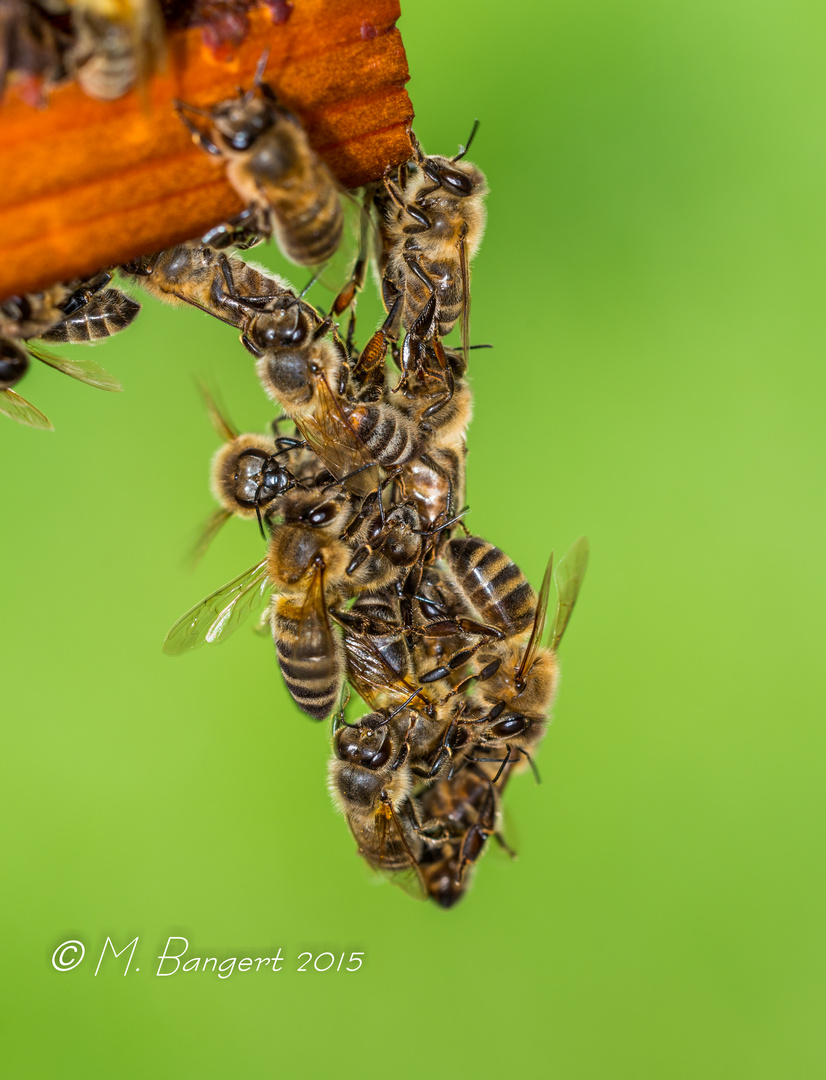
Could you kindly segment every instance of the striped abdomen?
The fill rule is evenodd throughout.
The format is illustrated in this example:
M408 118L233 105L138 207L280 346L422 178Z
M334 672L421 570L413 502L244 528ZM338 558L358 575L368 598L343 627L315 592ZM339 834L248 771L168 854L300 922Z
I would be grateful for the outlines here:
M504 630L510 635L524 631L532 625L536 611L537 597L521 570L505 553L480 537L454 538L447 544L446 557L455 583L484 622Z
M140 57L135 38L135 29L127 22L121 22L85 11L81 8L74 11L74 18L77 43L74 48L75 54L83 57L76 71L76 77L84 92L90 96L104 101L113 100L122 96L134 85L138 77Z
M316 265L330 260L341 243L344 220L338 191L326 167L317 161L305 178L305 182L299 190L282 193L288 197L273 198L273 208L279 245L288 259L300 265Z
M268 133L260 138L246 166L248 173L272 214L278 243L287 258L300 265L315 265L329 260L337 250L342 239L344 220L337 183L329 169L310 147L306 134L294 121L282 114Z
M108 289L95 295L79 311L63 319L42 336L43 340L52 342L81 343L97 341L119 332L129 326L140 310L140 304L119 290L115 289Z
M338 702L343 676L342 647L339 637L331 628L325 611L317 616L305 614L300 620L305 597L277 596L274 601L272 623L273 634L282 675L289 692L300 709L315 719L322 720L332 712Z
M375 461L386 467L405 464L418 450L419 437L414 423L394 407L384 403L345 406L346 414L353 428Z

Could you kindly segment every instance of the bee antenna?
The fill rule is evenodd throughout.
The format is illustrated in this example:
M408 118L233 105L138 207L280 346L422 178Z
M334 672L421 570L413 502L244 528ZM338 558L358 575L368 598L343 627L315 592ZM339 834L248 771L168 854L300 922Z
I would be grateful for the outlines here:
M264 49L258 63L255 74L253 84L253 89L256 90L262 85L264 72L266 68L269 57L269 49Z
M207 118L207 119L211 119L211 113L208 111L188 103L184 102L176 98L171 101L177 111L188 111Z
M474 122L471 132L466 144L462 148L460 145L460 149L456 156L452 160L453 162L457 162L463 158L469 149L477 132L480 122L477 117Z
M262 538L266 539L266 534L264 528L261 512L260 505L261 486L259 486L256 492L255 503L256 516L258 521L259 528Z

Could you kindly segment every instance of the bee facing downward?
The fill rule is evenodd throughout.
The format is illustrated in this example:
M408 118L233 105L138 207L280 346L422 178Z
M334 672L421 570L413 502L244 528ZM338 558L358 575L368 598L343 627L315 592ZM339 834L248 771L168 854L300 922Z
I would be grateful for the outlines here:
M179 116L199 146L226 161L228 180L250 206L238 219L215 228L203 240L215 246L234 245L237 232L256 231L275 238L284 255L297 265L310 266L327 262L336 251L342 239L344 220L338 184L330 170L312 149L304 129L295 116L279 103L274 90L261 78L267 57L264 53L251 88L235 98L221 101L208 111L179 101L175 103ZM187 117L186 111L204 117L211 123L208 134L201 130Z

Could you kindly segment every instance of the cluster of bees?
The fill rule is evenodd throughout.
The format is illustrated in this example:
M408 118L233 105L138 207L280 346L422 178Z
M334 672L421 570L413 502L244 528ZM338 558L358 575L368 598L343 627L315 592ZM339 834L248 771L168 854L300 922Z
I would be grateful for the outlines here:
M210 412L223 442L212 463L212 486L219 505L207 535L233 515L255 523L263 539L263 559L194 606L169 631L163 649L172 655L225 639L257 607L264 607L262 624L272 635L284 683L299 709L316 721L334 716L329 787L367 863L448 908L464 895L490 836L507 848L500 831L502 796L512 774L533 765L533 756L547 728L558 680L557 652L582 583L589 548L582 537L554 570L550 561L538 594L506 553L467 529L465 501L466 432L471 413L468 362L469 265L483 237L485 177L465 156L426 156L414 139L415 157L363 193L358 257L327 318L281 279L234 254L272 237L295 264L312 268L330 261L342 242L345 194L263 78L263 61L251 90L204 110L178 103L179 114L201 146L222 163L249 207L198 239L120 266L120 275L165 302L194 306L238 330L265 393L280 410L267 433L238 433L210 399ZM89 339L123 328L138 306L109 284L108 273L62 287L59 319L40 338L71 341L81 325ZM387 317L362 349L355 343L355 304L372 254ZM16 297L2 307L3 354L27 361L30 298ZM350 686L371 710L356 720L346 718ZM449 349L442 340L460 324L462 346ZM553 580L558 594L548 635L544 636ZM341 318L350 311L348 334L340 334Z

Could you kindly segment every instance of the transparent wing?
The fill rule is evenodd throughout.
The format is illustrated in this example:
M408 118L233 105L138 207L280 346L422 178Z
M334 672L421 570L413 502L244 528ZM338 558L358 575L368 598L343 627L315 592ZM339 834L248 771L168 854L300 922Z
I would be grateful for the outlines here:
M93 360L74 360L54 355L31 345L27 344L28 349L37 359L61 372L90 386L107 391L119 391L123 389L119 381Z
M206 521L190 551L186 560L187 564L192 567L198 564L220 530L232 515L227 509L222 508L215 511Z
M214 592L187 611L173 626L167 634L163 644L163 651L168 655L177 655L201 645L217 643L226 639L268 596L271 589L265 559Z
M462 290L461 331L461 338L463 358L466 367L468 363L468 354L470 338L470 300L469 269L466 244L463 237L459 242L460 278Z
M295 424L302 436L332 475L338 479L352 477L347 483L348 488L358 494L364 494L379 487L379 474L378 467L366 447L353 428L324 376L320 374L316 389L316 407L313 413L295 419Z
M312 576L299 614L297 640L294 654L296 659L313 660L321 656L329 656L335 653L336 646L327 611L324 592L324 570L321 564L314 566Z
M417 864L414 863L411 867L399 870L382 870L377 868L379 873L390 883L402 889L406 895L414 899L423 901L428 899L427 888Z
M406 837L404 828L399 817L399 812L390 799L382 807L382 814L377 819L377 834L379 838L379 851L383 853L387 848L389 838L394 832L405 853L408 863L407 867L385 868L380 860L375 867L382 872L388 880L402 888L409 895L424 899L427 895L427 888L416 858Z
M0 413L19 423L42 430L54 430L54 426L44 414L24 398L11 389L0 390Z
M538 598L537 605L530 637L517 674L517 679L530 670L532 666L540 644L546 620L553 565L553 553L551 553L547 566Z
M212 393L204 382L199 381L198 385L205 402L209 418L213 428L220 438L227 442L233 441L239 433L228 418L224 409L218 404L217 395Z
M313 285L317 284L337 297L350 293L348 305L362 287L370 249L377 226L356 193L343 191L340 196L344 221L342 240L335 254L325 263L312 268L314 272Z
M558 647L569 621L580 590L587 566L589 554L589 544L586 537L580 537L570 548L558 565L555 576L557 591L557 605L555 619L549 639L550 648L555 651Z
M423 692L397 672L387 661L378 648L366 634L346 633L344 639L347 670L352 685L365 702L375 711L385 708L395 709L407 703L416 708L414 698L419 697L425 705L429 701Z

